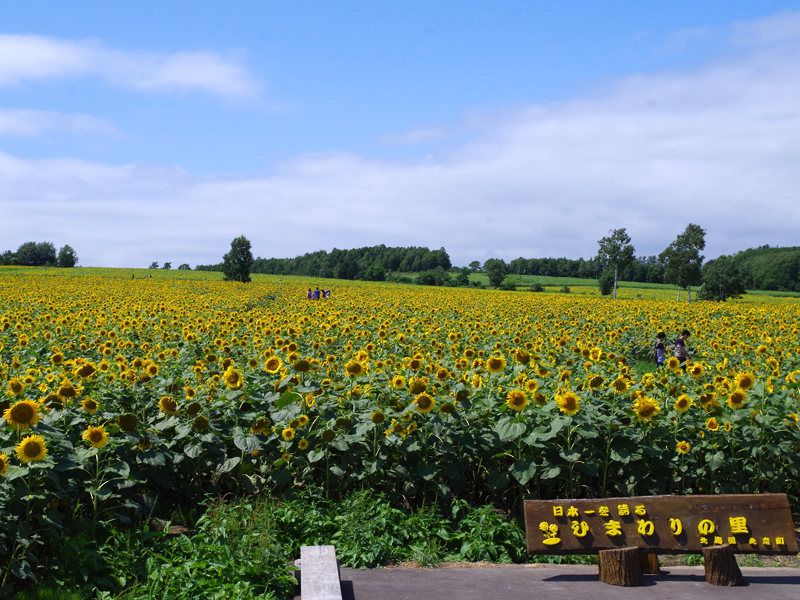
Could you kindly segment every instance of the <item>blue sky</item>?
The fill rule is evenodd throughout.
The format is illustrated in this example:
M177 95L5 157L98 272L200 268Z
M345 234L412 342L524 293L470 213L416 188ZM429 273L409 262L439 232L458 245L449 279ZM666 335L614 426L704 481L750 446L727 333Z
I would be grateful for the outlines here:
M492 257L591 256L610 228L627 227L639 255L659 253L691 221L706 227L709 258L759 244L797 245L800 129L800 1L616 2L255 2L0 1L0 212L4 225L0 251L33 239L73 245L85 266L147 266L151 261L198 264L219 261L234 236L247 235L256 254L265 257L377 244L446 247L457 265Z

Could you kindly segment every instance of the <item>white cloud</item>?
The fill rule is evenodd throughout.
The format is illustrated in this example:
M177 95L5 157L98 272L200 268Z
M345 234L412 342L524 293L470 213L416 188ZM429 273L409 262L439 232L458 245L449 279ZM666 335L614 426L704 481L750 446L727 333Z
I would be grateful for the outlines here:
M0 109L0 136L13 136L26 137L35 136L48 131L65 131L81 133L117 134L117 130L110 122L87 115L58 113L59 112L18 109Z
M4 217L5 245L12 249L28 239L46 239L75 246L84 265L145 266L152 262L218 262L233 237L246 234L260 256L292 256L315 250L379 244L445 246L458 265L491 257L542 256L590 257L596 253L596 241L612 228L626 227L640 255L660 253L691 221L708 229L706 254L710 257L766 243L777 245L797 245L800 179L800 49L792 43L769 42L695 68L619 78L591 96L551 105L530 105L488 117L476 138L476 116L446 127L457 137L460 127L474 138L428 159L393 161L343 154L304 155L285 162L269 175L259 177L195 178L176 167L114 166L77 161L31 161L0 154L0 212Z
M253 97L259 93L260 86L240 63L212 52L202 51L195 52L161 53L138 51L127 51L109 48L94 40L64 40L33 35L0 34L0 85L20 85L26 82L57 77L100 76L117 85L137 90L156 91L200 91L214 95L233 98Z

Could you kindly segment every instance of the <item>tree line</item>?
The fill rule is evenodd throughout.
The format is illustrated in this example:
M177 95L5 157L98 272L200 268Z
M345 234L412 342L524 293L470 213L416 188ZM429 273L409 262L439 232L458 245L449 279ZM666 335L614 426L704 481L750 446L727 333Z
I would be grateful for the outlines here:
M249 272L256 273L278 275L295 275L312 277L375 281L386 281L391 272L423 272L440 270L447 271L452 267L449 255L443 247L436 251L425 247L390 247L381 245L344 250L335 248L330 252L322 250L293 258L254 258ZM224 262L213 265L198 265L195 270L215 271L224 272Z
M78 261L78 255L70 245L65 245L57 252L54 244L48 241L38 242L30 241L20 245L16 251L6 250L0 256L0 265L39 266L75 267Z

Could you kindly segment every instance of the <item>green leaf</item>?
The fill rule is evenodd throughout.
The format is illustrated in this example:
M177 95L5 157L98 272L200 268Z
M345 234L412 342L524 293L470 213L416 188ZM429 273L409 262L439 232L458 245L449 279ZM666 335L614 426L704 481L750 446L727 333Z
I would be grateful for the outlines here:
M631 456L629 451L625 448L620 448L611 451L610 456L611 460L617 462L621 463L626 464L630 462Z
M217 474L223 474L228 472L232 470L237 466L241 459L240 457L233 457L226 460L222 463L217 466L216 470Z
M581 452L578 450L563 450L559 452L560 456L568 462L576 462L581 456Z
M521 484L524 485L533 478L536 472L536 464L531 460L520 460L513 463L508 472Z
M502 418L497 424L494 429L502 441L508 441L513 440L525 433L526 427L524 423L519 423L515 422L509 418Z
M314 463L320 460L325 457L325 453L321 451L317 450L313 450L308 453L308 459L309 463Z
M234 444L236 447L244 452L251 453L260 448L260 443L256 435L246 433L241 427L235 427L233 433Z
M543 468L539 479L547 480L552 479L558 476L561 472L561 468L557 466L551 466L553 467Z
M510 479L509 475L506 473L499 473L496 471L491 471L488 473L487 480L488 486L493 490L500 490L504 489L508 486Z
M279 470L271 472L270 479L274 481L277 485L282 487L286 485L290 482L291 478L290 472L285 470Z
M712 471L715 471L721 467L724 463L724 454L721 450L713 454L709 453L706 454L706 461Z
M426 480L430 480L436 475L437 471L436 465L421 463L417 464L417 471L422 478Z
M201 455L203 451L203 448L201 444L192 444L184 447L184 452L187 456L191 458L195 458Z

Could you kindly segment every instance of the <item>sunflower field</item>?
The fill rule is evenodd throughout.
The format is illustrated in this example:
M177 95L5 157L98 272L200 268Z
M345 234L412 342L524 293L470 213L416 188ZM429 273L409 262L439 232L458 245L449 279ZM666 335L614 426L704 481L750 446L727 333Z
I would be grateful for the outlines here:
M588 294L503 292L336 281L331 298L311 302L304 291L319 281L256 275L252 284L223 283L218 273L139 271L116 269L0 269L0 557L6 573L23 579L35 572L38 548L69 532L118 527L213 497L304 491L335 501L354 489L378 490L415 506L446 500L519 506L523 498L571 498L675 493L684 494L786 492L796 514L800 506L800 302L792 298L728 303L674 302L673 293L614 301ZM672 341L687 328L694 357L683 371L674 359L658 370L651 358L655 334L662 329Z

